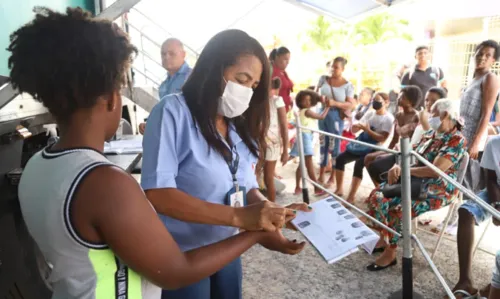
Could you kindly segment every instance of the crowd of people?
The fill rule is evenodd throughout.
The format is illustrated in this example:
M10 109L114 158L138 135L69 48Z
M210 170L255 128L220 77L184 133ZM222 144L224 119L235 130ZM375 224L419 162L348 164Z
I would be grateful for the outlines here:
M464 89L460 99L448 99L444 72L440 68L430 64L429 47L419 46L415 52L415 67L408 67L400 76L401 90L378 91L371 87L363 87L357 97L353 84L343 76L347 61L344 57L338 57L327 63L327 74L320 77L317 86L297 93L296 98L297 113L302 126L313 127L316 120L320 131L336 135L350 136L356 140L398 150L400 138L409 138L412 148L429 162L452 178L456 179L462 163L468 163L464 184L482 199L500 211L500 180L497 175L500 170L500 139L498 127L498 98L500 87L498 78L490 69L500 56L500 48L497 42L489 40L480 43L475 50L475 71L473 77ZM397 156L352 142L343 147L341 139L319 134L319 173L317 177L313 162L315 139L310 130L304 129L302 133L305 164L309 178L344 198L344 173L346 164L354 162L353 171L349 192L344 199L353 204L366 167L375 187L366 200L369 215L400 232L402 227L400 167ZM489 286L481 291L474 288L471 276L472 254L474 235L474 225L483 222L490 215L475 202L469 199L458 210L458 246L460 278L453 290L458 298L466 298L490 293ZM445 180L429 167L417 161L411 166L412 218L443 208L457 199L459 190ZM383 253L366 269L370 271L380 271L396 264L397 236L380 229L381 238L374 251ZM278 48L278 53L286 53L287 64L275 64L271 55L271 63L289 81L285 69L290 59L290 51ZM390 93L397 94L397 109L391 109ZM300 172L297 168L295 193L300 194ZM314 186L314 195L319 196L324 194L323 190ZM298 156L296 143L290 153L291 157ZM493 287L490 298L496 298L498 290ZM493 286L498 286L498 273L494 281ZM282 91L288 98L290 89ZM329 170L331 175L325 181L325 175ZM318 111L312 109L318 102Z
M474 77L459 99L446 99L444 71L429 64L429 48L420 46L416 51L416 65L401 76L401 90L386 92L365 86L357 97L352 83L342 75L348 62L344 57L337 57L327 64L328 74L321 77L316 87L294 93L294 84L286 70L292 54L285 46L276 49L268 56L258 41L241 30L225 30L209 40L192 69L185 61L185 52L181 41L169 38L161 47L162 62L168 74L159 91L161 98L139 130L143 135L143 161L140 185L130 176L110 163L102 154L104 143L116 133L121 116L121 90L136 49L122 30L109 21L96 19L84 10L68 8L65 14L41 8L34 20L11 34L9 66L12 83L19 91L29 93L46 106L55 118L61 133L59 140L31 158L24 170L19 189L21 209L28 229L45 257L53 266L52 280L55 298L111 298L116 291L128 298L198 298L227 299L242 298L242 268L240 256L255 244L286 254L298 254L306 244L284 238L281 229L294 229L290 223L298 210L309 212L312 208L304 204L294 204L284 207L276 203L275 174L278 159L283 165L298 154L298 145L289 143L287 112L295 110L303 126L312 126L316 120L320 130L336 135L349 134L358 140L382 146L393 136L388 147L397 149L399 138L410 138L414 150L454 179L466 154L485 170L486 187L477 194L484 200L500 211L500 136L487 137L498 132L498 79L490 68L500 56L500 45L490 40L478 44ZM354 173L347 200L354 204L365 166L376 187L367 199L369 214L397 231L401 231L401 191L398 158L352 142L343 147L340 139L322 135L319 139L319 175L314 164L315 140L312 130L302 130L302 139L308 177L344 197L343 183L346 164L354 162ZM458 190L425 165L416 162L412 167L412 217L447 206L456 198ZM487 218L489 214L473 201L468 201L459 210L459 249L460 279L453 291L464 298L476 294L471 275L472 249L474 226ZM397 237L381 230L376 250L383 253L366 269L378 272L396 264ZM493 277L490 298L498 298L500 283L498 271ZM398 94L398 110L391 111L390 92ZM297 168L295 193L301 192L300 172ZM259 189L257 178L263 175L266 197ZM315 188L315 196L326 194L321 188Z

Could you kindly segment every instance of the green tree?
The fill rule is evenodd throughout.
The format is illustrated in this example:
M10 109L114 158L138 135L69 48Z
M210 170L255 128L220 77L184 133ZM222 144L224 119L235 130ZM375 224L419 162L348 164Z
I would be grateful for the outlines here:
M332 27L332 23L328 20L326 20L324 16L319 16L312 24L311 28L307 30L307 34L311 41L322 50L330 50L332 47L332 39L337 32Z
M387 13L382 13L370 16L360 21L354 25L354 43L360 45L367 45L381 43L391 39L403 39L411 41L412 37L408 30L409 21L405 20L399 19Z
M356 45L367 45L381 43L391 39L403 39L411 41L413 37L409 33L409 25L408 21L397 18L387 13L382 13L370 16L354 24L334 22L327 19L323 16L319 16L311 25L307 31L307 35L311 41L318 47L323 50L329 50L333 48L344 48Z

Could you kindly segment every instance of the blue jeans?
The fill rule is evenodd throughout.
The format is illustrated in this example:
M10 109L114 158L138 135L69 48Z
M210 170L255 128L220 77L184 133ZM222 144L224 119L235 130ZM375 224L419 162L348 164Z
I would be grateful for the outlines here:
M490 214L484 209L475 202L471 200L469 200L461 206L460 205L460 209L464 209L468 211L475 219L476 225L478 225L487 220L491 217L491 214ZM481 191L476 195L479 197L485 202L489 204L490 204L487 191L485 189Z
M500 289L500 251L498 251L496 255L495 261L495 265L493 273L492 282L491 284L493 288Z
M211 276L202 280L197 283L180 289L171 291L169 290L163 290L162 295L162 299L242 299L242 271L241 258L238 258L222 269Z
M328 163L328 156L330 152L333 160L340 154L340 146L341 140L337 138L329 137L322 134L320 136L320 166L325 167ZM342 135L344 127L344 120L340 116L340 111L337 109L331 109L324 120L318 122L318 126L320 130L330 133L338 135Z

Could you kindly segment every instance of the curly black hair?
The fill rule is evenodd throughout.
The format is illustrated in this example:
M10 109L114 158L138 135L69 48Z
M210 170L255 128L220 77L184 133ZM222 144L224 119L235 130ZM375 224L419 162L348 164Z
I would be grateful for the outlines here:
M494 54L494 58L497 62L499 60L500 56L500 44L493 40L486 40L477 45L475 52L476 52L481 49L488 47L493 48L495 52Z
M307 89L299 92L296 96L295 100L296 104L299 109L304 109L304 107L302 103L302 100L307 96L309 96L311 101L311 107L313 107L317 105L317 104L320 100L320 95L312 90Z
M447 96L447 90L443 89L445 88L437 87L433 87L429 89L428 92L431 92L437 94L439 97L439 99L446 98Z
M80 8L67 8L65 14L42 7L35 7L35 18L12 33L10 37L10 46L6 49L12 53L8 61L12 85L21 92L26 92L45 105L59 123L67 123L76 110L93 107L100 96L111 94L120 89L126 80L126 71L130 64L133 54L138 51L130 42L128 36L117 26L108 20L93 18L90 13Z
M404 95L406 99L408 99L412 106L413 107L417 107L421 102L423 97L421 89L417 86L413 85L408 85L410 86L405 86L401 91Z

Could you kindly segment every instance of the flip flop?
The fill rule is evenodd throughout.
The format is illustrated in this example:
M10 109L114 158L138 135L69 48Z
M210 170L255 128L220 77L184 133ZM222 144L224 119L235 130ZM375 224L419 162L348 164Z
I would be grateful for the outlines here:
M372 253L372 254L376 253L380 253L384 252L385 248L386 247L377 247L379 248L374 248L373 252Z
M393 266L397 265L397 259L394 259L391 263L386 266L380 266L375 263L375 262L367 266L366 268L368 271L375 272L383 270Z
M463 299L474 299L478 298L479 292L477 294L473 295L472 295L468 292L464 290L460 290L460 289L453 292L453 295L461 295Z
M475 298L480 299L488 299L488 297L483 297L480 292L480 290L478 290L478 292Z
M322 190L318 192L314 192L314 196L322 196L326 194L327 193L323 190Z

